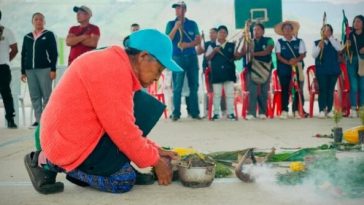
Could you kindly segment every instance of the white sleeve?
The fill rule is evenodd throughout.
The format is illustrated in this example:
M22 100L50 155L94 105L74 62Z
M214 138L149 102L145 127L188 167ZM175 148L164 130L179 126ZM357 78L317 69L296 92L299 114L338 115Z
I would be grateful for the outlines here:
M342 50L342 46L337 39L335 39L332 35L329 39L330 42L334 48L338 51Z
M313 48L312 53L312 57L315 59L319 56L321 49L318 45L316 46L314 42L313 45L312 50Z
M277 53L281 53L281 46L278 40L275 45L275 52Z
M303 40L301 38L299 46L299 54L303 54L307 52L305 44Z
M4 36L6 40L7 38L9 45L12 45L16 43L15 37L13 33L10 29L5 28L4 30L5 30L4 34L5 34Z
M205 55L206 56L210 55L213 51L213 49L211 45L210 44L206 50Z

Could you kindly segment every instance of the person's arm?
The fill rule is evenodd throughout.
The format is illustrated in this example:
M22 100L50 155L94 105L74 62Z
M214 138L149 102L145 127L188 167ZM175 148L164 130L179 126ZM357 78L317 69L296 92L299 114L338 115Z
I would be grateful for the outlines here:
M81 40L81 44L89 47L96 48L98 43L99 39L100 36L93 34L91 34L88 38L82 41Z
M336 51L341 51L342 49L342 47L338 40L336 39L332 36L330 36L329 40L332 46L334 47Z
M218 52L221 52L221 48L220 46L216 46L216 47L212 49L210 53L206 53L206 59L209 61L211 61L215 56Z
M257 52L253 52L253 56L255 57L264 56L271 55L272 52L274 48L274 43L272 39L269 39L267 45L266 49L262 51Z
M95 48L97 47L100 36L100 31L98 27L92 27L93 31L92 30L89 36L90 37L86 39L81 42L81 44L89 47Z
M172 28L172 22L168 22L166 29L166 33L170 38L173 42L173 40L175 37L175 35L178 30L181 26L181 21L176 21L174 26Z
M84 34L83 35L77 36L74 34L73 33L69 33L67 36L66 41L66 45L69 46L74 46L78 44L84 40L87 40L85 39L89 38L89 36Z
M206 42L203 47L201 44L201 43L197 45L196 50L197 54L200 55L204 53L205 51L205 50L206 44L205 46Z
M156 166L159 162L159 154L158 150L154 145L150 144L146 138L142 137L142 132L135 123L135 119L133 111L133 97L134 93L133 88L133 82L135 80L129 68L123 69L109 69L106 71L101 71L97 74L87 73L81 73L83 81L89 92L90 100L93 106L94 111L106 133L108 133L111 139L124 154L140 168L144 168L150 166ZM122 76L122 80L112 80L113 76ZM127 61L127 59L119 59L123 60ZM122 66L130 66L125 64ZM103 75L103 78L98 77Z
M280 53L276 53L276 54L278 61L284 64L291 65L289 61L282 57Z
M316 45L314 42L312 49L313 47L312 56L315 60L319 55L321 51L321 49L323 46L323 44L321 40L316 47Z
M26 49L26 37L24 37L23 40L22 48L21 53L21 75L22 73L21 79L24 83L26 79L25 66L25 56L27 55L26 52L27 52Z
M18 50L17 43L13 43L15 44L12 44L8 47L10 47L9 58L9 60L12 61L15 57L18 52Z
M14 34L13 33L11 30L7 29L5 31L8 39L9 41L9 43L10 47L9 45L10 50L9 55L9 60L12 61L15 57L18 52L18 49Z
M56 40L54 35L52 31L50 34L50 35L47 51L48 53L51 65L51 71L56 72L56 66L58 57L57 46Z

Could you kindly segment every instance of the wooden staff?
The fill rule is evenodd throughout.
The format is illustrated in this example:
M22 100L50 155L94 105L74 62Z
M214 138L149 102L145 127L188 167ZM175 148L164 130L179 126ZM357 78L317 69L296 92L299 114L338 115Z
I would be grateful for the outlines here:
M324 12L323 19L323 24L321 32L321 41L320 43L324 44L324 27L326 24L326 17L327 19L326 14L326 12ZM320 61L322 61L323 53L324 48L322 48L320 52Z

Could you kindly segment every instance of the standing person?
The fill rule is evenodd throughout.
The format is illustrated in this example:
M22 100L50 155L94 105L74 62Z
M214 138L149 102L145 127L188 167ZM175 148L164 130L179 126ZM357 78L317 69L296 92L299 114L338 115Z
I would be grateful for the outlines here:
M118 46L113 46L105 49L87 53L76 59L65 74L52 95L41 119L40 140L42 151L33 152L25 156L25 165L34 187L39 192L43 194L55 193L63 191L64 187L61 182L56 182L57 172L66 172L68 180L82 186L88 186L103 191L117 193L130 191L136 181L136 174L129 162L134 162L139 168L154 167L160 185L170 185L172 178L172 168L165 158L176 158L176 153L164 150L152 141L142 136L148 135L136 123L134 107L134 101L135 95L148 95L139 90L143 87L147 87L159 79L163 69L167 68L175 72L183 71L172 59L172 44L168 36L154 29L147 29L133 33L124 42L125 50ZM147 118L153 115L153 111L141 113ZM164 106L159 112L162 114Z
M350 113L350 117L357 117L358 115L357 111L358 107L364 107L364 75L358 75L359 67L359 58L364 59L364 31L363 33L364 15L359 15L354 18L353 23L353 30L350 34L349 41L348 39L347 44L349 44L352 55L352 59L347 61L349 78L350 82L350 100L351 106Z
M130 28L131 33L135 32L140 30L140 25L136 23L133 23Z
M329 117L333 117L333 111L332 113L334 91L337 79L340 73L339 56L339 51L341 50L341 46L339 42L333 37L333 30L331 24L326 24L321 29L323 40L316 40L314 43L312 56L315 58L316 76L318 82L319 90L318 103L319 101L319 113L318 117L321 118Z
M188 81L189 93L188 102L187 104L189 113L193 119L203 119L198 115L200 114L197 94L198 90L198 61L195 48L201 41L198 27L195 22L185 17L185 14L187 10L185 2L180 1L172 5L176 13L176 19L167 23L166 29L166 33L172 41L173 45L173 59L183 68L184 72L182 73L172 73L173 87L173 113L171 117L173 121L179 120L181 115L181 96L185 74Z
M52 91L52 82L56 77L56 70L57 56L58 58L56 40L53 32L45 29L45 16L41 13L38 12L33 14L32 18L32 22L34 29L33 31L24 36L21 54L21 72L22 74L21 79L23 82L28 81L29 92L36 120L32 125L33 128L37 127L40 121L42 113L48 101Z
M99 27L90 23L90 18L92 17L92 13L91 9L83 5L79 7L75 6L72 10L77 13L77 20L80 25L78 26L72 26L69 30L68 35L66 39L66 44L71 47L68 64L71 65L72 61L82 54L88 51L92 50L96 48L100 37L100 32Z
M11 80L11 71L9 66L11 59L12 61L18 52L17 44L13 32L9 29L0 24L0 93L2 97L4 105L5 111L5 117L7 121L7 128L18 128L14 121L15 112L14 108L13 99L10 86ZM2 17L1 10L0 13L0 21Z
M211 49L207 50L206 55L207 60L211 61L211 82L213 87L214 97L213 103L214 105L214 113L213 120L216 120L220 118L220 101L222 93L222 89L224 89L226 97L227 105L227 118L232 120L236 120L236 116L234 114L234 84L236 81L236 77L234 60L238 57L238 53L235 50L235 44L227 41L228 31L227 27L223 25L218 27L218 37L215 46Z
M274 47L274 42L272 38L264 36L265 26L259 23L256 23L253 28L254 39L254 48L250 48L253 59L253 60L260 61L258 64L261 65L262 72L258 70L252 68L256 66L250 63L248 66L249 72L248 76L249 103L249 107L248 114L246 118L247 120L251 120L256 118L257 116L256 112L257 108L257 101L259 108L259 113L258 117L261 119L266 119L267 107L267 103L269 84L270 71L272 67L272 59L271 54ZM254 82L252 75L257 74L257 76L263 77L265 78L265 82ZM240 55L245 56L247 51L247 46L244 45L242 52ZM269 74L264 77L263 73Z
M277 67L278 75L282 89L282 110L281 119L286 119L289 117L288 110L291 80L292 80L292 67L295 66L298 68L296 73L298 81L303 81L304 77L302 67L303 67L302 63L306 53L305 45L303 40L295 37L295 34L297 34L299 29L299 23L294 21L285 21L275 26L275 32L283 37L277 40L275 49L277 57ZM298 111L299 98L297 94L302 94L302 89L299 82L297 82L298 86L300 87L301 93L295 92L295 95L291 97L293 100L292 107L293 117L300 118ZM303 106L303 99L302 104Z

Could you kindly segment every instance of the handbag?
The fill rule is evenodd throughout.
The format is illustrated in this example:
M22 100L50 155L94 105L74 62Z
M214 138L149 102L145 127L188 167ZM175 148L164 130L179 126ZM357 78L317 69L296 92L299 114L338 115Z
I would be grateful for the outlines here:
M357 51L358 61L358 75L362 77L364 76L364 59L361 58L359 54L359 50L357 44L355 35L353 35L355 46Z
M254 59L253 60L251 66L251 73L250 71L251 79L252 81L257 84L263 84L268 81L269 75L270 75L271 67L272 62L265 62L260 60Z

